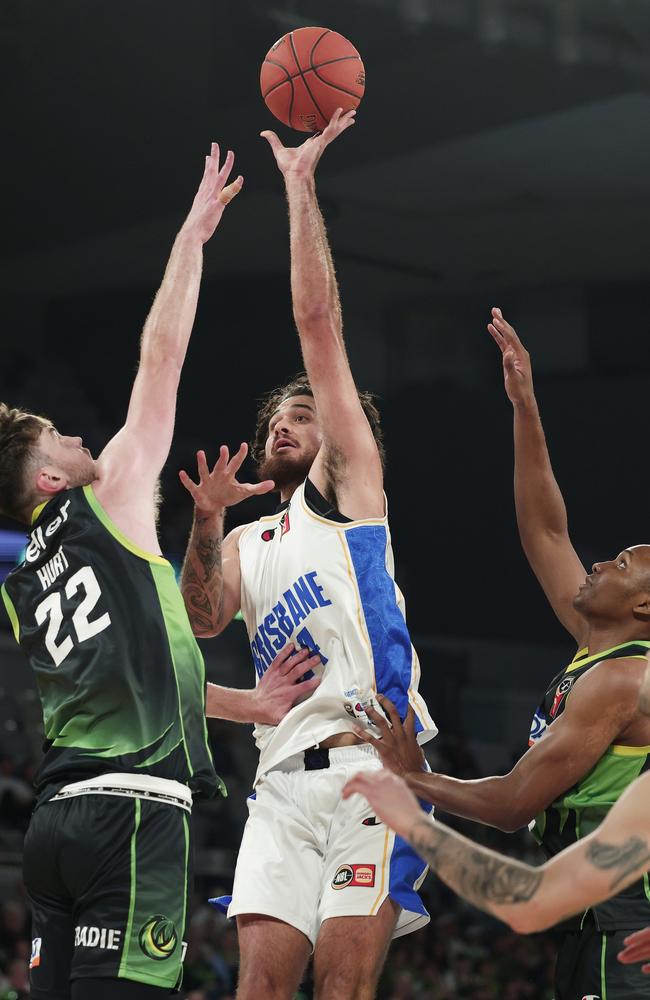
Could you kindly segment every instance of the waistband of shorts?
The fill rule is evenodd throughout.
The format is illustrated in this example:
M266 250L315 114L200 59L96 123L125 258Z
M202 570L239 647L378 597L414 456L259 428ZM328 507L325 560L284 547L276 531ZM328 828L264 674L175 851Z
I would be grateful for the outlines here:
M368 744L357 744L349 746L335 747L328 750L319 748L310 748L304 751L291 755L269 770L288 772L310 770L319 770L351 763L361 764L370 760L379 760L379 756L375 748ZM316 767L306 765L305 754L322 755L324 762Z
M192 797L190 789L185 785L175 780L145 775L125 773L108 773L84 780L71 783L62 787L49 801L54 802L83 795L94 794L139 798L179 807L191 813Z

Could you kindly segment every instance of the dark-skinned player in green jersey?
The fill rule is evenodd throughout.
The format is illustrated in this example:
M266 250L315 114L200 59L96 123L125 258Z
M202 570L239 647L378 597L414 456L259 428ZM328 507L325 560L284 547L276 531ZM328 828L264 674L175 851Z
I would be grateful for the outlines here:
M35 1000L140 1000L168 995L180 980L188 887L191 882L190 817L193 795L213 795L221 788L206 740L203 660L192 633L171 564L162 557L157 534L157 482L171 445L179 380L196 312L205 243L212 237L225 208L242 187L241 177L227 185L234 159L230 152L220 166L218 148L214 143L191 209L175 241L163 280L142 333L139 364L125 423L95 461L79 437L61 436L49 420L0 403L0 511L31 527L23 561L8 577L1 589L16 638L35 671L44 714L45 754L37 775L37 804L24 844L24 876L32 908L31 997ZM273 675L265 690L238 691L209 685L208 713L237 721L277 723L300 696L311 693L317 682L294 683L318 658L278 656L268 673ZM245 456L244 446L230 461L225 447L213 472L225 506L273 487L272 481L250 487L234 478ZM199 553L203 573L216 555L209 548Z
M627 788L648 766L650 751L650 719L638 705L650 641L650 545L634 545L586 572L570 540L565 505L553 473L535 397L529 355L499 309L494 309L489 329L502 353L506 391L514 410L516 512L522 544L531 565L559 619L575 639L579 651L572 662L555 676L534 716L529 749L509 774L470 781L421 772L421 753L412 739L398 741L402 723L387 703L394 730L376 713L371 717L382 731L383 739L366 738L380 753L386 766L403 775L413 792L447 812L510 832L532 823L532 832L550 857L594 831ZM611 898L558 926L559 941L555 1000L578 1000L589 996L618 1000L650 996L650 982L636 966L623 966L616 959L625 938L650 923L650 889L645 875Z

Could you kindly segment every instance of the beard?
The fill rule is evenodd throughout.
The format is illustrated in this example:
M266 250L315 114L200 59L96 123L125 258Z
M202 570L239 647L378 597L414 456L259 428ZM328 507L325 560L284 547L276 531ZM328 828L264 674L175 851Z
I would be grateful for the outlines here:
M260 464L257 471L260 480L273 479L276 490L282 490L289 486L300 484L307 476L317 453L311 456L300 453L294 457L290 452L289 454L273 455Z
M89 456L84 461L72 463L66 471L68 476L68 488L73 488L90 485L97 480L96 462Z

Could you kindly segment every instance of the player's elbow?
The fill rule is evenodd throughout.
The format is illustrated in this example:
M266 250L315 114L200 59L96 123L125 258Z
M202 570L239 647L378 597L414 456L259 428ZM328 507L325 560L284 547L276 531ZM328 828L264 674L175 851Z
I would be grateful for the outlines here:
M295 302L293 312L296 325L300 334L321 334L325 330L337 327L337 312L327 298L315 299L311 299Z
M536 901L527 902L513 905L506 918L506 922L515 933L525 935L536 933L549 928L555 922L548 917Z
M499 813L493 825L498 829L505 833L511 834L517 832L524 827L528 825L533 817L528 812L520 809L511 809L507 811Z
M196 638L206 639L216 637L224 630L226 623L221 619L202 619L198 621L194 621L190 618L193 633Z

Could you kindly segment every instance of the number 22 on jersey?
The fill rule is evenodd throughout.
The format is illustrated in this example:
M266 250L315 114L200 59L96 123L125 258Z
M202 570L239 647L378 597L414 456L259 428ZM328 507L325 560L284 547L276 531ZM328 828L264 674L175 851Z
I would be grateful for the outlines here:
M84 566L66 581L65 596L70 600L82 589L85 595L72 613L72 624L78 643L83 642L104 630L112 623L108 612L91 620L90 616L101 596L101 587L91 566ZM59 641L59 635L64 619L61 592L53 592L46 596L36 608L35 617L37 624L42 624L49 619L45 640L46 647L57 667L61 665L74 647L74 639L69 635Z

